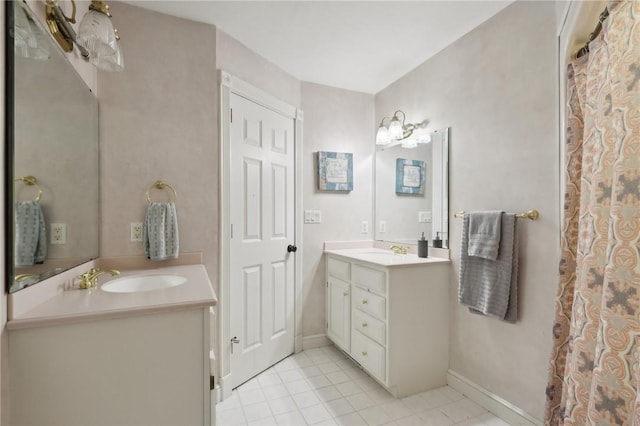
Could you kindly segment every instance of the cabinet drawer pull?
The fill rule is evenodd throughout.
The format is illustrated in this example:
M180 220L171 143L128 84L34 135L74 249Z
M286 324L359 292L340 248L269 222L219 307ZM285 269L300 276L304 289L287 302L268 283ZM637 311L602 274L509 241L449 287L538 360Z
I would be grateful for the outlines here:
M349 295L346 291L345 293L344 291L343 296L345 296L345 297Z
M364 305L368 304L368 300L367 299L363 299L362 302L363 306Z
M363 351L362 354L363 356L367 356L368 353L365 351Z
M362 326L364 328L365 328L369 325L367 323L363 323Z

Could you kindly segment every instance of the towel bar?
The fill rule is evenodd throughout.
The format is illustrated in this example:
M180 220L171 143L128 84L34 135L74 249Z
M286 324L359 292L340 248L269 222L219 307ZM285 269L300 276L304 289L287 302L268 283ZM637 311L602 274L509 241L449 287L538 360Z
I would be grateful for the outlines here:
M38 193L35 199L36 202L40 202L39 201L43 193L43 191L39 185L38 186L37 179L33 176L29 175L29 176L20 177L15 179L16 182L19 181L24 183L29 186L35 186L38 191Z
M174 187L171 185L167 183L160 180L159 180L150 186L146 192L146 197L148 202L151 203L150 192L153 188L161 189L168 188L173 192L173 201L175 204L177 197L177 193Z
M516 217L525 219L536 220L539 218L539 212L536 210L529 210L528 212L515 214ZM465 211L460 211L462 212L455 213L454 216L456 218L460 218L464 217Z

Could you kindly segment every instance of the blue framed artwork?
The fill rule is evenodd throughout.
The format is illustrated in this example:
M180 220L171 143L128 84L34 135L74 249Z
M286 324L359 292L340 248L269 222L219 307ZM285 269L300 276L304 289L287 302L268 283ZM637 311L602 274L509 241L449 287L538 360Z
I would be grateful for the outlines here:
M318 166L318 189L322 191L353 191L353 153L325 152L319 151L317 156Z
M396 193L403 194L409 194L422 195L424 192L424 187L426 172L426 166L424 161L398 158L396 160Z

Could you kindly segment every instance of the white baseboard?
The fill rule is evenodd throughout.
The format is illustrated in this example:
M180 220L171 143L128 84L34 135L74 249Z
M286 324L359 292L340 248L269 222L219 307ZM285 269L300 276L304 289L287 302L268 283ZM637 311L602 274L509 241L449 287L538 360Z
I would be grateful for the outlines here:
M317 335L305 336L302 340L302 350L307 350L327 346L329 346L333 344L325 334L319 334Z
M495 415L511 425L518 426L542 426L543 422L527 414L523 410L500 397L490 392L452 370L449 370L447 374L447 384L452 388L461 393L478 404L484 407Z

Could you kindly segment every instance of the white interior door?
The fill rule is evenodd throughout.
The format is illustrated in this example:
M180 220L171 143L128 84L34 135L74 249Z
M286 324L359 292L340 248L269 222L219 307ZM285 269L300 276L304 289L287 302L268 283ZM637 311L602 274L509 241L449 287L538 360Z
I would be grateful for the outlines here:
M294 250L295 214L294 209L294 121L233 93L230 97L231 114L230 137L230 175L231 179L230 212L232 232L230 246L230 330L233 338L231 360L232 386L234 388L294 352Z

